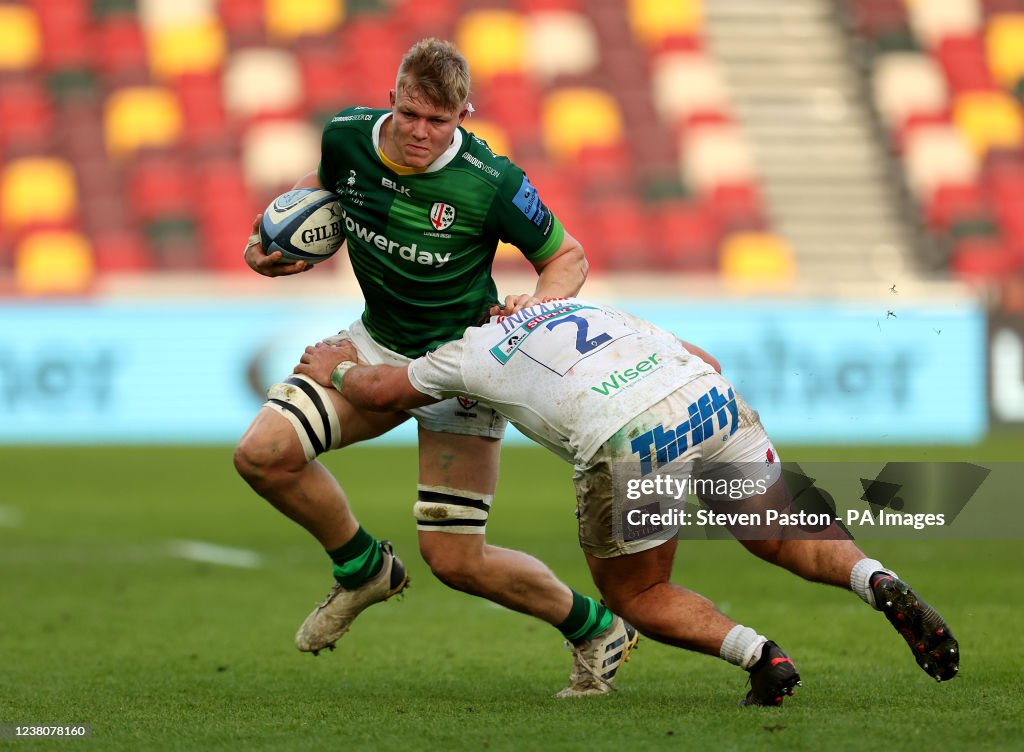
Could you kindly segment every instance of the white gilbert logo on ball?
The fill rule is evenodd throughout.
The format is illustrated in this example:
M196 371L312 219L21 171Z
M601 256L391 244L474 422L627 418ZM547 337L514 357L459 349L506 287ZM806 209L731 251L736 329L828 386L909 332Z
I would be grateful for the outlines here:
M314 264L331 257L341 245L344 239L341 212L336 194L323 189L303 188L289 191L274 199L263 214L260 224L260 236L264 252L268 254L280 250L284 260L291 261L303 260Z

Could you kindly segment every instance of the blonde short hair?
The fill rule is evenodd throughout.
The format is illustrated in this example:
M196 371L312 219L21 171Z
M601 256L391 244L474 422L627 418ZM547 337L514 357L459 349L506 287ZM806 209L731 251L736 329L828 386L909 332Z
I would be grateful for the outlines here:
M451 42L428 38L414 44L405 55L399 67L396 82L396 91L421 96L431 103L446 110L460 110L468 104L471 82L468 62Z

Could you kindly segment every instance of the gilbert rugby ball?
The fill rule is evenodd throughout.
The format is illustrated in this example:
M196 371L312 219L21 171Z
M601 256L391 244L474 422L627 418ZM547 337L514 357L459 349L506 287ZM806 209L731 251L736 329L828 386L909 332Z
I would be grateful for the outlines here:
M337 195L324 189L302 188L289 191L275 198L263 213L260 224L260 238L264 252L269 255L275 251L280 251L284 260L289 261L303 260L314 264L331 257L341 245L344 239L342 217Z

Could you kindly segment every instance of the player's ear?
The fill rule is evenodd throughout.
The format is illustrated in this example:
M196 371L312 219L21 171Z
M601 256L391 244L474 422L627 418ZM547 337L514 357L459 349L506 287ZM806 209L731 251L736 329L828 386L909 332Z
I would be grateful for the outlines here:
M396 89L390 89L389 92L389 104L390 108L394 109L397 99L397 93Z

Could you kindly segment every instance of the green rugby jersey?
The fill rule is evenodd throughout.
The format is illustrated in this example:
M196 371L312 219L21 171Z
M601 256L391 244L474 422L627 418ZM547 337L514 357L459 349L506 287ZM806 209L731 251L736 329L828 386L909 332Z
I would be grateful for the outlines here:
M385 165L378 152L380 128L391 110L354 107L342 111L324 126L319 177L322 186L339 194L350 259L366 303L362 319L377 343L413 358L461 336L467 326L477 324L498 295L490 270L499 239L518 247L531 262L551 257L561 244L565 233L557 218L548 210L522 170L505 157L493 154L486 144L459 127L450 148L424 172L400 176Z

